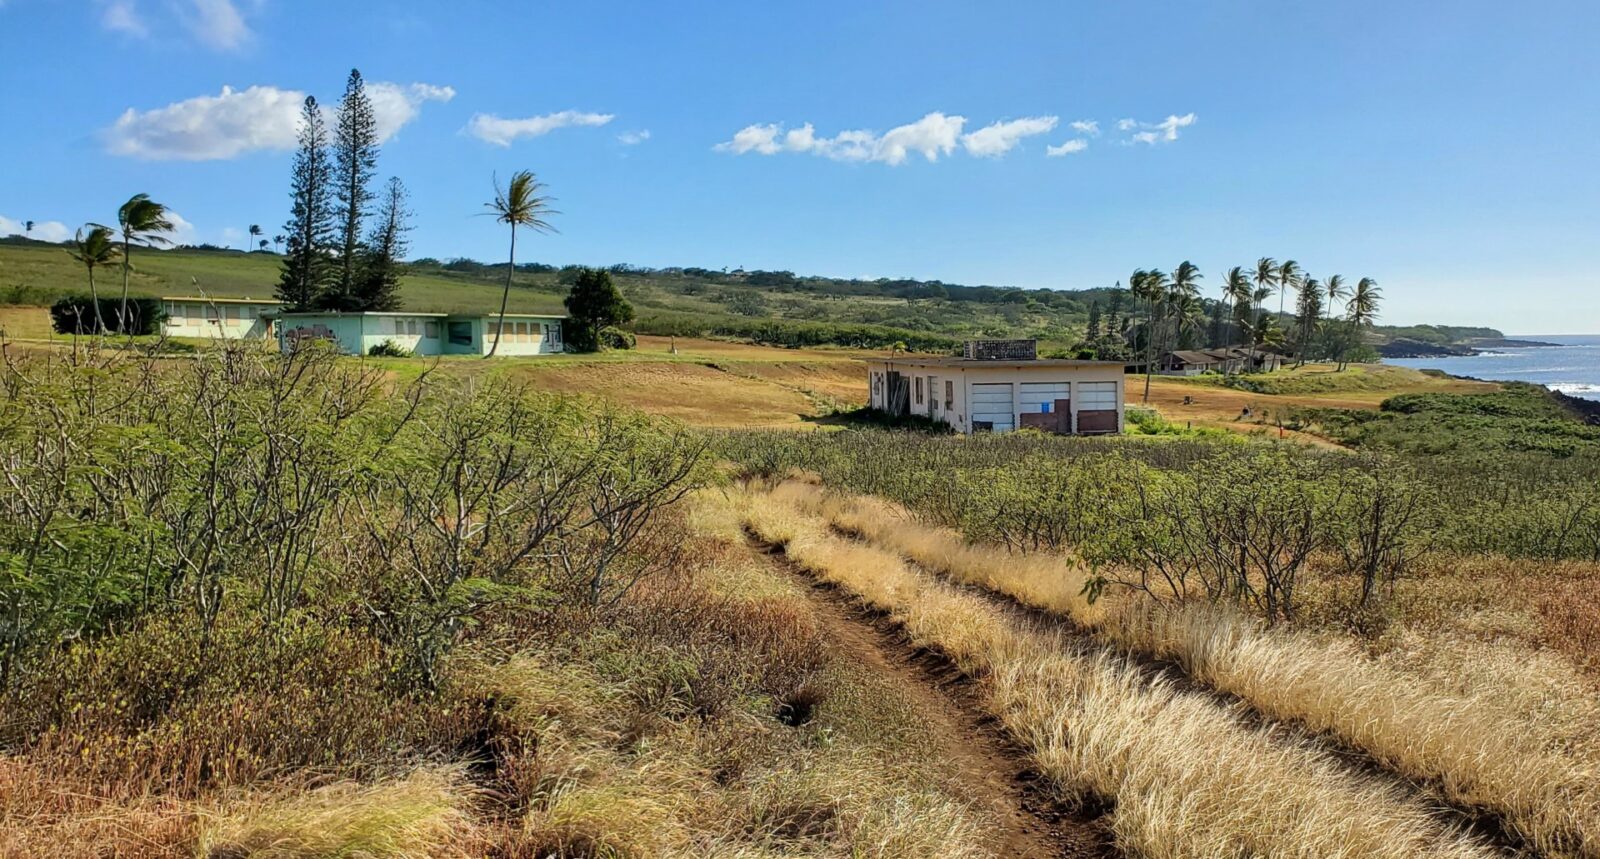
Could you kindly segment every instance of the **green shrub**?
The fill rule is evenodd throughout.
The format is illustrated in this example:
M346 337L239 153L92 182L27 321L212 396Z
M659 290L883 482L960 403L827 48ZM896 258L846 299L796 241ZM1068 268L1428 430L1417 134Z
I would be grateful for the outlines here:
M104 331L117 334L150 335L159 333L161 323L165 316L162 303L158 298L130 297L127 301L126 319L121 316L122 303L119 298L100 297L99 302L99 319ZM60 298L49 308L53 326L56 333L85 335L95 333L96 321L95 301L89 296L76 295Z
M413 357L414 353L400 346L392 340L386 340L369 348L368 356L375 357L389 357L398 358Z

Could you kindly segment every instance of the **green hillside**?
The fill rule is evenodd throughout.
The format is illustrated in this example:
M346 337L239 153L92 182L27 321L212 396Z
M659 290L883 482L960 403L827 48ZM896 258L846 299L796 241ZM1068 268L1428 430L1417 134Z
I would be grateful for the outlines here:
M781 271L723 271L695 268L645 269L619 264L610 269L619 287L637 309L636 329L641 333L732 336L789 346L833 344L877 348L903 341L913 349L939 351L970 337L1036 337L1050 350L1080 347L1093 306L1098 307L1105 330L1118 330L1138 313L1131 298L1121 289L1056 290L964 285L904 279L859 280L803 276ZM264 297L272 295L281 258L271 253L187 248L136 252L131 292L141 295L207 294L219 297ZM497 309L506 267L467 259L413 261L401 286L406 308L419 311L489 311ZM63 294L86 291L84 270L58 245L12 238L0 240L0 304L48 304ZM556 312L578 268L519 263L509 305L513 312ZM1396 328L1375 328L1379 343L1396 336L1447 344L1475 337L1499 337L1494 329ZM1202 302L1207 315L1214 316L1221 306L1209 297ZM107 272L104 289L117 289L118 275ZM1202 327L1189 336L1202 339L1208 336Z

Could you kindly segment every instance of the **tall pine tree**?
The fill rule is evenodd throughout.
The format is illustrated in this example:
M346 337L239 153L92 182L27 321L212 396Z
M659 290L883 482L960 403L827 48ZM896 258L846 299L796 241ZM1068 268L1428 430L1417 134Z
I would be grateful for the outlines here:
M329 256L333 237L328 135L321 111L314 97L307 96L303 107L297 152L293 162L291 185L291 218L285 226L286 244L277 296L291 312L319 308L333 273Z
M357 294L365 252L362 245L362 223L369 211L373 196L369 185L374 175L378 154L378 137L375 115L359 70L352 69L337 114L334 136L334 173L335 215L339 232L338 266L334 288L326 303L327 309L346 310L362 310Z
M366 260L361 270L356 296L360 309L371 311L392 311L400 309L399 280L402 270L401 264L408 246L406 235L411 228L408 222L411 212L406 208L408 195L399 177L391 177L379 203L376 223L366 243Z

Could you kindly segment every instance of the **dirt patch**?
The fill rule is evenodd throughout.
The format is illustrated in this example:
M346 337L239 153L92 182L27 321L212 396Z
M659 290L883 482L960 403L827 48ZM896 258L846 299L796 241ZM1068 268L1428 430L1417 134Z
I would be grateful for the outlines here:
M776 549L760 546L777 566L803 583L830 641L845 654L873 672L898 679L929 721L925 724L940 757L974 803L988 811L997 824L991 835L996 856L1033 858L1082 859L1117 856L1105 814L1093 809L1074 810L1055 800L1031 766L1026 753L1010 739L1001 725L983 709L980 689L944 656L912 645L888 618L860 606L843 593L805 575Z

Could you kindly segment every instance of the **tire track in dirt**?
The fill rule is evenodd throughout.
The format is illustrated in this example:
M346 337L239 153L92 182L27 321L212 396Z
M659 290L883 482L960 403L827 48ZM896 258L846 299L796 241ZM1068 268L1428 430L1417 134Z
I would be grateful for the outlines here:
M1261 713L1245 698L1208 685L1190 675L1179 663L1105 642L1067 617L1038 606L1027 605L1009 594L961 580L945 572L923 564L852 529L828 521L827 528L837 536L897 555L909 567L962 592L980 598L1018 623L1038 631L1065 633L1089 646L1113 652L1145 671L1150 678L1158 678L1178 689L1208 697L1237 714L1247 724L1270 732L1289 742L1305 742L1317 748L1355 773L1389 782L1408 795L1423 799L1443 823L1468 831L1509 857L1537 857L1541 856L1497 814L1487 810L1460 806L1448 801L1428 783L1420 782L1393 770L1367 752L1341 742L1337 737L1311 731L1298 723L1278 720Z
M748 535L753 546L786 574L801 583L832 644L873 672L897 678L930 720L926 726L935 740L938 754L967 789L974 802L989 812L998 827L990 834L996 856L1026 859L1099 859L1117 856L1104 808L1073 808L1053 796L1046 782L1032 767L1026 751L1016 744L998 721L985 710L978 685L941 654L914 645L886 615L864 606L833 586L814 580L784 555L782 549Z

